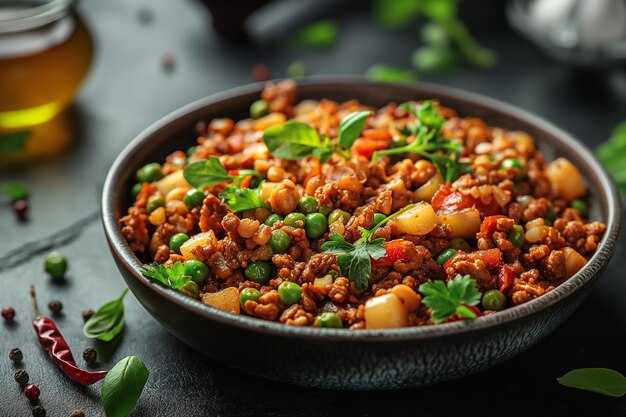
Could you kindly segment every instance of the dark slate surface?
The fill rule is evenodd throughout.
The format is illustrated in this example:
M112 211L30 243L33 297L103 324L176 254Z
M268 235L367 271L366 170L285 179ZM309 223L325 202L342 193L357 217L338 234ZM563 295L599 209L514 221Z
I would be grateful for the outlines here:
M31 282L38 286L41 305L56 297L65 303L64 315L57 323L77 355L93 343L82 336L80 312L114 298L125 288L110 256L97 216L100 186L113 159L132 137L161 116L194 99L250 81L250 67L257 62L267 62L275 76L283 76L286 65L297 58L305 60L313 74L362 74L370 64L384 61L408 66L416 35L410 31L392 33L374 29L365 11L354 13L346 5L340 18L342 34L336 46L325 52L302 52L283 42L268 41L251 48L219 39L211 30L207 11L192 1L107 0L85 2L80 8L93 32L97 47L93 69L73 110L79 134L71 150L55 160L0 173L1 181L25 181L32 190L31 220L25 224L16 223L8 207L0 207L0 305L14 305L18 314L15 325L0 324L0 417L30 416L30 407L11 377L15 369L6 356L11 348L20 346L25 354L24 366L42 390L42 402L51 417L68 416L72 409L82 408L88 416L104 416L99 403L99 385L86 389L73 384L57 370L38 345L30 324L33 316L26 291ZM625 401L560 387L554 379L572 368L594 366L626 370L621 339L626 329L625 281L623 277L624 248L622 244L600 282L584 305L559 329L535 347L511 361L474 376L446 384L410 390L370 393L319 391L276 384L248 376L201 357L166 332L130 295L126 300L127 327L121 338L109 344L94 344L100 354L102 368L108 368L123 357L132 354L142 357L152 374L133 416L250 416L399 415L442 416L449 415L514 416L594 415L625 416ZM623 74L578 74L550 61L525 42L506 30L481 34L483 40L498 51L501 62L489 72L467 69L423 79L482 93L527 108L573 133L594 148L625 115L626 79ZM48 247L55 247L68 255L70 266L67 283L51 283L42 272L42 261ZM168 74L159 67L159 55L169 49L176 55L176 68ZM137 11L150 3L156 18L149 26L138 22Z

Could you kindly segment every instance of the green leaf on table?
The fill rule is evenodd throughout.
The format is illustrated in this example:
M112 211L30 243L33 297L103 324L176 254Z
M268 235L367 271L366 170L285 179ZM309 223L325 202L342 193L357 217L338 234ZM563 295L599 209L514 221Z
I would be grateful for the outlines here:
M264 207L269 208L267 204L263 203L260 197L260 192L261 184L258 189L241 188L233 184L225 188L219 197L224 200L229 206L232 211L236 213L242 211Z
M410 70L383 63L372 65L366 72L366 78L372 81L401 83L414 83L418 80L415 74Z
M417 49L412 56L412 62L414 67L420 71L429 72L444 72L452 70L458 65L459 59L457 52L453 48L446 46L425 46Z
M123 300L128 291L128 287L123 292L119 298L107 303L99 308L87 322L83 325L83 333L87 338L96 339L104 341L110 341L116 337L122 330L124 326L124 311Z
M385 27L393 29L401 28L408 25L417 18L420 12L420 1L414 0L375 0L373 3L373 12L376 20Z
M466 307L476 305L480 302L482 295L476 288L476 281L468 275L462 276L458 274L446 284L442 280L429 281L421 285L419 288L420 293L424 296L423 303L432 310L431 316L436 324L448 319L456 313L467 318L475 318L476 314L472 310Z
M593 392L614 397L620 397L626 395L626 377L614 370L605 368L580 368L569 372L557 379L560 384L569 387Z
M291 121L279 125L273 126L266 130L263 135L263 139L270 153L277 157L290 160L299 160L312 155L313 151L322 146L319 136L316 130L308 124L298 121Z
M355 141L360 135L364 127L368 117L374 113L371 111L361 111L355 112L349 114L341 120L338 130L338 140L340 148L350 149Z
M27 142L30 136L31 136L31 132L27 131L22 131L0 135L0 156L10 157L15 155L22 151L26 148Z
M165 286L179 291L183 289L184 285L191 280L191 276L185 275L185 268L183 262L177 261L168 268L161 264L155 262L151 264L143 266L140 271L144 277L158 281Z
M599 146L596 150L597 157L613 178L623 197L626 196L626 122L621 122L611 133L609 139Z
M313 48L325 48L329 47L335 43L337 39L339 31L339 26L334 20L326 19L308 25L301 29L296 36L296 40L301 46Z
M224 182L231 181L237 178L236 176L231 176L222 165L218 157L214 156L210 156L207 160L202 160L191 163L184 168L183 174L187 182L194 187L198 188L203 186L219 184Z
M423 24L420 30L420 37L423 43L429 46L436 47L445 47L450 46L450 40L446 31L439 24L432 22Z
M101 391L101 402L105 411L106 417L125 417L129 415L136 405L142 393L149 376L149 372L143 362L136 356L129 356L118 362L108 373L104 379Z
M15 201L20 200L27 199L29 192L27 187L21 184L0 184L0 191L8 196L11 201Z

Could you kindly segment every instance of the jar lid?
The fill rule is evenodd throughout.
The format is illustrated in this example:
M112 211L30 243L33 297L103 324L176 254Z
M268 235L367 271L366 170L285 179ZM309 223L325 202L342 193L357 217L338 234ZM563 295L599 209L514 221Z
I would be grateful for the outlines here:
M76 0L28 0L24 1L8 0L0 0L0 34L27 31L41 27L58 20L67 14L70 9L74 4Z

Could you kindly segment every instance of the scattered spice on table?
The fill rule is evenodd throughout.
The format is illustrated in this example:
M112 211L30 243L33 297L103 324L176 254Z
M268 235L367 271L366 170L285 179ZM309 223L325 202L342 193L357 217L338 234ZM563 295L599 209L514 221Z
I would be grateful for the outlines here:
M14 320L15 316L15 310L11 307L5 307L4 309L3 307L1 314L3 318L6 322L11 322Z
M12 208L19 221L23 222L27 220L27 215L29 207L29 205L28 200L23 199L21 200L17 200L12 203Z
M24 386L28 383L29 379L29 374L24 370L20 370L16 372L15 371L14 378L16 381L20 386Z
M83 411L81 410L75 410L71 413L70 417L85 417L85 415Z
M83 319L85 322L89 320L93 315L94 314L94 310L90 308L83 310L81 314Z
M61 301L57 300L53 300L49 302L48 307L51 312L55 315L60 315L63 308L63 305Z
M9 354L9 357L12 362L17 363L21 362L23 359L23 355L22 351L18 348L15 348L11 350Z
M170 51L166 51L161 54L160 59L160 64L163 69L167 71L171 71L174 67L176 62L176 58L174 54Z
M36 406L35 406L32 411L32 415L35 417L45 417L46 415L46 411L44 407L40 405Z
M268 66L264 64L257 64L253 66L252 71L252 79L255 81L265 81L269 79L271 75L270 71Z
M28 197L29 193L27 187L21 184L14 184L0 184L0 192L8 196L12 204L12 208L17 217L19 221L25 221L27 218L27 213L29 205L28 202Z
M65 256L59 252L54 251L47 255L44 261L44 270L51 276L53 280L59 280L63 279L67 270L67 260Z
M145 25L152 23L154 19L154 14L152 10L147 7L143 7L138 10L137 16L141 24L147 24Z
M39 398L41 393L39 388L38 386L33 384L28 384L24 389L24 395L31 401L37 401Z
M81 369L77 366L68 344L63 337L52 319L41 316L37 303L35 290L34 286L30 286L30 292L31 298L36 317L33 323L34 328L41 344L44 349L61 370L71 379L76 382L83 385L90 385L102 379L107 375L107 371L88 371Z
M83 358L86 363L90 365L95 363L97 360L97 353L95 349L91 348L88 348L84 350L83 354Z

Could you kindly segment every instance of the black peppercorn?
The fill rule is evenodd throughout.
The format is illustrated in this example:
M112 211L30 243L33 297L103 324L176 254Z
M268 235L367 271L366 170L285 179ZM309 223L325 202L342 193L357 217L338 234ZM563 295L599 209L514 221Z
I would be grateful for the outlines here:
M50 310L54 315L58 315L60 314L63 307L63 304L58 300L52 300L48 305L48 307Z
M93 315L94 314L94 310L90 308L83 311L82 312L82 317L85 322L89 320Z
M19 348L15 348L11 350L9 354L9 357L12 362L17 363L21 362L23 358L23 354L21 350Z
M83 354L83 358L87 364L92 364L96 362L97 358L97 353L95 349L92 348L88 348L84 350Z
M75 410L71 413L70 417L85 417L85 415L83 411L79 410Z
M19 385L23 386L27 384L29 380L29 374L24 370L20 370L16 372L15 371L14 377L16 381Z
M44 417L46 416L46 412L45 408L40 405L36 406L32 409L32 415L35 417Z

